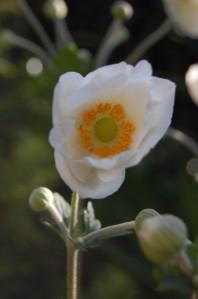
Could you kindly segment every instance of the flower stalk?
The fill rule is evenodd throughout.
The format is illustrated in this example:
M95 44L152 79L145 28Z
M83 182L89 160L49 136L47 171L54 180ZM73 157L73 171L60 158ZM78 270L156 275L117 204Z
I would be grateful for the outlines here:
M6 30L4 34L5 34L5 38L9 41L8 42L15 46L22 48L30 52L40 58L46 67L46 68L50 70L54 69L55 66L51 58L45 50L44 50L39 46L33 42L16 34L12 31L10 30Z
M80 262L80 252L71 241L68 241L67 244L67 282L66 280L67 286L67 299L76 299L78 298L79 290L79 282Z
M70 33L66 23L65 24L65 20L59 19L55 19L54 22L54 26L55 34L56 38L57 48L62 48L68 43L74 43L74 41L72 37L71 33Z
M126 40L127 40L129 34L126 27L124 27L123 23L119 20L118 19L114 19L111 24L100 46L96 55L95 61L96 67L99 67L105 65L114 49Z
M67 277L66 281L67 287L67 299L76 299L78 298L79 288L79 283L80 261L80 252L73 241L71 239L67 239L66 245L67 247ZM80 200L78 194L74 192L72 196L71 205L71 214L70 218L69 229L70 235L72 239L75 238L77 233L80 228L80 218L79 214L80 206Z
M41 24L40 23L36 16L34 14L27 2L24 0L20 0L20 2L19 2L24 13L27 19L35 31L46 49L47 49L48 53L52 56L56 53L56 50L53 44L49 38L48 35Z
M183 132L177 129L173 128L169 128L167 134L167 136L172 138L184 145L187 148L196 156L198 156L198 145L196 141L192 138Z
M132 51L126 59L126 62L131 64L135 63L141 58L142 58L145 53L160 40L172 29L172 25L168 18L167 20L166 19L162 24L162 25L149 35Z
M132 229L134 229L134 221L129 221L131 222L127 222L119 224L106 227L94 232L90 233L85 236L81 238L80 238L79 242L85 247L93 243L103 240L111 238L116 236L125 234L132 233Z

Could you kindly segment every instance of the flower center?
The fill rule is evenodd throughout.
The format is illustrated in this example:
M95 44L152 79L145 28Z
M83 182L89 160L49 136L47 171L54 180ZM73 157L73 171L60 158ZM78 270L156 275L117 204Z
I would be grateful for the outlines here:
M136 128L133 122L129 120L123 107L121 104L115 104L108 102L102 102L93 106L89 109L83 111L80 116L80 123L78 129L81 144L84 149L90 153L100 158L111 157L124 151L128 150L133 141L133 136Z
M112 117L104 117L96 121L94 128L94 132L97 139L102 142L109 142L115 139L116 136L118 132L118 127L116 122L114 118Z

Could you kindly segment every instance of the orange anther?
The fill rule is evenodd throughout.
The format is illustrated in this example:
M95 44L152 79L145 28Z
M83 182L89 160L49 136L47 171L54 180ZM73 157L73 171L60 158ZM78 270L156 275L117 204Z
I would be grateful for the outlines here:
M78 130L82 146L91 154L101 158L111 157L124 151L128 150L133 141L133 134L136 129L133 122L128 119L125 110L121 104L115 104L108 102L101 102L103 103L96 104L96 106L84 112L81 116L81 122ZM94 127L96 122L104 117L108 117L108 116L114 119L118 127L118 133L115 138L115 140L111 141L107 144L107 143L101 141L97 141L97 137L94 134Z

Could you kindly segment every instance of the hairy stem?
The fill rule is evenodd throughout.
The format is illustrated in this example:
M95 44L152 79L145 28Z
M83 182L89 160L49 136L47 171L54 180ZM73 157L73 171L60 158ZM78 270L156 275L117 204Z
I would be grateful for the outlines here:
M90 244L93 242L102 240L110 238L118 235L124 233L130 233L134 227L134 221L130 221L132 222L127 222L119 224L106 227L94 232L88 234L82 238L81 239L80 241L86 246L86 244Z
M133 64L137 62L148 50L160 40L170 31L172 27L171 23L167 18L162 25L149 35L138 45L126 59L126 62Z
M78 249L75 245L74 242L69 239L68 238L66 243L67 249L67 282L66 280L67 286L67 299L77 299L78 297L79 289L79 285L78 281L80 269L80 253ZM80 217L79 213L80 207L80 200L78 194L74 192L72 196L71 207L71 217L70 219L69 230L71 238L75 238L79 228L80 223L79 222Z
M80 261L80 254L79 250L75 248L73 244L68 242L67 245L67 289L67 299L76 299L78 298L79 286L79 281Z
M71 206L71 215L69 229L71 237L75 237L75 234L77 229L79 225L79 215L80 201L79 196L78 194L74 192L72 195Z

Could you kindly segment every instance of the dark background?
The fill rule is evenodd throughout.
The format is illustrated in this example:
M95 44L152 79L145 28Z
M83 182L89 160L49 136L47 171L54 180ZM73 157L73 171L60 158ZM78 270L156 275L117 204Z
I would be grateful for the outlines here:
M55 73L44 72L38 77L32 77L27 74L25 64L32 55L26 51L6 44L0 36L0 58L7 62L7 67L0 63L0 171L0 296L4 299L20 298L57 299L65 298L65 251L64 246L57 236L43 226L40 221L40 215L34 214L28 206L28 196L34 188L44 185L69 198L70 192L58 176L54 165L53 152L48 143L48 133L51 127L51 108L53 88L60 73L71 70L80 70L84 74L90 69L90 63L77 59L77 52L72 54L67 50L57 53L59 64ZM194 156L186 148L166 136L139 165L127 171L127 178L120 190L109 198L102 200L94 201L96 213L104 226L134 219L137 213L142 209L150 207L162 213L171 213L183 218L189 229L189 234L192 239L196 239L198 223L198 202L197 185L193 177L189 176L186 170L186 163ZM159 291L153 275L153 267L143 256L138 247L136 237L134 235L105 242L101 247L86 252L83 257L82 298L107 298L111 299L128 298L138 299L151 298L188 298L188 294L164 293ZM197 117L197 108L188 95L185 84L184 77L189 65L198 61L198 41L183 36L172 30L167 36L146 53L144 57L152 64L155 74L172 80L177 83L176 105L172 125L196 139L198 126ZM71 0L67 2L69 10L67 23L79 48L87 48L94 56L111 21L110 6L116 1L98 0L83 1ZM161 0L138 0L129 2L134 6L134 17L125 23L131 34L128 41L113 51L108 63L115 63L123 60L141 40L158 27L166 19ZM19 35L40 43L38 38L25 18L18 10L18 2L11 0L0 0L0 22L1 30L9 28ZM53 23L43 14L42 7L44 1L27 1L54 41Z

